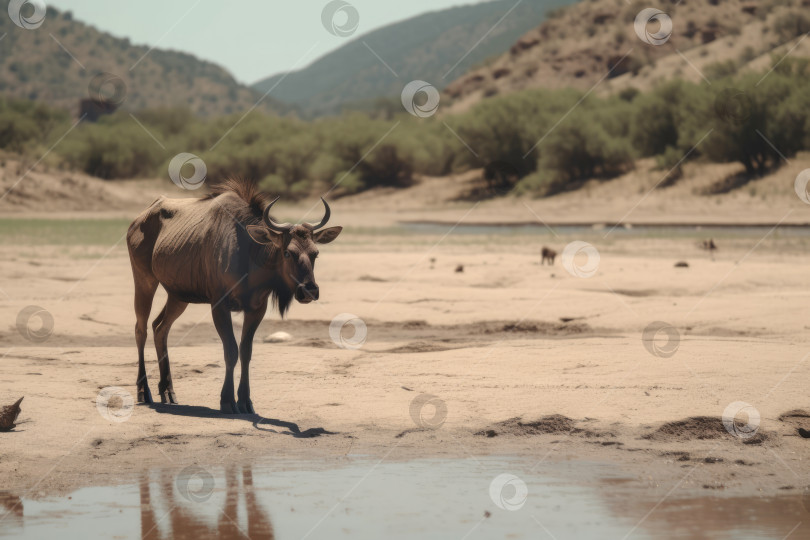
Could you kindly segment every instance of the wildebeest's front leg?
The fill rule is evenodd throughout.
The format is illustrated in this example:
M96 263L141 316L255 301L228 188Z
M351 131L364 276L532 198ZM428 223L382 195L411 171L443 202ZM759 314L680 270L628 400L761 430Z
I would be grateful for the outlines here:
M221 412L228 414L234 414L238 413L238 408L235 400L233 375L235 366L238 359L238 346L233 331L231 314L228 307L216 306L212 308L213 320L218 333L223 344L224 352L224 358L226 366L225 379L221 393L220 408Z
M241 375L240 382L237 393L238 397L238 406L239 412L247 414L255 414L250 396L249 375L249 366L252 354L253 339L267 309L266 301L261 307L254 311L245 311L244 322L239 350L241 366Z

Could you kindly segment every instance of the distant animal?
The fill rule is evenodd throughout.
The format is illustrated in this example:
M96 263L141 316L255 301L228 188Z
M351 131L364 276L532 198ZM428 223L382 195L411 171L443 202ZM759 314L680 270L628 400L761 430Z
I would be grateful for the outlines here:
M460 273L464 272L464 267L462 264L458 264L455 270L456 273Z
M718 249L712 238L708 239L709 240L704 240L701 245L702 249L709 251L711 258L714 259L714 252Z
M554 265L554 262L557 255L557 252L554 250L544 246L541 251L541 265L544 264L548 260L550 265Z
M295 225L275 222L269 213L278 198L270 202L268 195L259 191L255 183L241 180L228 180L215 187L210 195L201 199L179 199L159 198L132 222L126 235L135 285L136 341L138 352L137 398L139 403L153 403L147 380L144 356L148 320L156 288L161 284L169 295L165 305L152 324L160 372L158 388L162 403L177 404L167 352L167 338L172 325L191 303L210 304L214 325L224 346L225 378L220 397L220 411L224 413L255 413L250 395L249 374L253 338L270 302L275 305L283 318L294 299L303 304L319 299L319 288L315 280L313 270L318 251L316 244L326 244L336 239L342 230L340 226L325 228L331 214L329 206L322 198L325 212L320 222ZM240 344L234 337L231 312L245 312ZM241 377L236 400L233 375L237 360L241 358Z
M712 238L703 241L701 245L702 249L713 251L718 249Z
M688 268L689 266L689 264L685 261L677 261L674 266L677 268Z
M22 397L11 405L0 407L0 431L10 431L16 426L15 422L21 411L20 405L24 397Z

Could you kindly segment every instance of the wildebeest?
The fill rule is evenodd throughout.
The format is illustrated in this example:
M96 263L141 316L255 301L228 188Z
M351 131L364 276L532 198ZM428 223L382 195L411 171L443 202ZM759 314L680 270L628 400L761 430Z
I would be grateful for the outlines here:
M712 238L703 241L701 245L702 248L711 251L713 251L717 249L717 247Z
M550 265L554 265L554 263L557 253L555 250L549 248L544 246L541 251L541 266L547 260L549 261Z
M215 327L223 344L226 369L220 400L220 410L225 413L254 413L250 397L249 372L253 338L271 299L283 318L293 299L305 304L318 299L319 291L312 271L318 252L316 245L330 243L340 234L342 227L323 228L330 217L330 207L322 198L325 213L319 224L277 224L269 214L274 203L250 181L228 180L215 187L210 195L201 199L172 199L161 197L135 219L128 229L127 240L135 283L136 341L139 355L137 384L138 402L153 403L145 371L144 354L148 319L158 283L169 293L166 305L152 323L160 373L158 388L162 403L176 403L167 353L167 341L170 328L190 303L210 303ZM245 312L241 340L238 346L233 332L231 312ZM235 400L233 374L237 359L241 357L241 379Z
M704 240L701 245L701 249L708 250L713 261L714 259L714 252L718 249L712 237L708 240Z

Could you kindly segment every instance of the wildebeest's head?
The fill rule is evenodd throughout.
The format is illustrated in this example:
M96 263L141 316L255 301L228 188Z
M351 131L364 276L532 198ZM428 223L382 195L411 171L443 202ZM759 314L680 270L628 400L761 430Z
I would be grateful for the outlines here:
M282 256L279 266L281 277L294 294L295 299L301 303L308 303L319 298L319 289L314 277L314 266L318 251L316 244L325 244L333 241L342 232L342 226L337 226L323 229L330 217L331 211L325 200L321 197L325 210L324 216L319 223L304 223L296 225L285 223L280 224L273 221L270 215L271 206L279 199L275 198L264 210L262 225L248 225L247 230L252 239L258 243L274 247ZM267 264L273 264L274 259L270 259Z

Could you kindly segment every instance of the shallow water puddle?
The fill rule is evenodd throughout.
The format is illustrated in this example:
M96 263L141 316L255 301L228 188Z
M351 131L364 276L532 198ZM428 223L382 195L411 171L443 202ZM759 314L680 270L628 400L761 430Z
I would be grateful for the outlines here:
M710 225L646 224L633 226L623 225L615 228L611 225L559 224L553 226L554 233L544 223L502 224L490 224L458 223L453 228L452 233L458 235L518 235L522 234L574 236L603 235L609 230L613 234L625 237L665 237L669 238L688 237L761 237L775 228L772 224L760 225ZM438 235L446 234L452 223L419 222L401 222L400 225L405 231ZM778 231L779 235L791 237L803 237L810 236L810 228L805 225L781 224Z
M671 487L652 488L637 480L618 475L611 465L585 462L544 463L538 466L528 459L488 458L463 460L422 460L391 463L365 459L348 459L336 464L283 461L209 468L191 466L181 470L155 470L141 476L137 482L114 486L82 488L65 497L34 500L9 494L0 497L0 538L163 538L335 539L451 538L464 539L502 538L597 539L614 538L755 539L807 538L810 533L810 513L801 497L758 498L708 497L663 499Z

